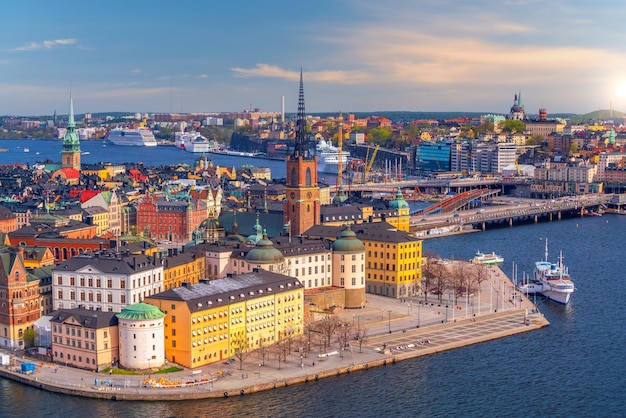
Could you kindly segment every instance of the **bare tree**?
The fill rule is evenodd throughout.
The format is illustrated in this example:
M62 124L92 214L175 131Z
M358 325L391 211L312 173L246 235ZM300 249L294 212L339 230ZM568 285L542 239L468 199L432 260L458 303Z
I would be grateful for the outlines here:
M232 342L232 346L234 347L234 355L239 361L239 369L242 370L243 368L243 363L246 358L250 355L250 348L248 340L244 333L235 336Z
M454 305L458 305L458 297L470 292L469 287L469 277L470 273L468 270L468 264L462 261L458 261L453 264L452 270L451 281L455 299Z
M345 322L340 322L337 328L337 341L340 347L340 357L343 358L343 352L345 348L349 345L350 341L354 340L356 335L356 331L353 326L349 323Z
M433 283L432 281L433 289L437 294L439 301L442 302L444 292L450 287L450 273L445 265L437 264L432 266Z
M427 301L428 293L434 286L434 271L441 261L441 257L436 254L431 250L426 250L422 259L422 272L421 289L424 294L425 301Z
M475 283L478 290L478 300L480 300L481 291L482 283L488 279L489 275L489 267L483 264L473 264L473 271L471 277L472 281ZM480 309L479 312L480 315Z
M320 335L323 339L323 346L325 352L331 346L331 341L337 330L339 326L340 322L337 317L330 315L325 315L323 319L316 322L315 325L315 329Z
M269 354L270 348L269 346L265 344L264 339L261 337L259 340L259 347L257 350L260 355L261 355L262 361L262 365L265 365L265 359L268 354Z
M283 339L276 342L272 347L272 351L277 355L278 363L278 369L281 369L281 361L287 362L286 361L287 356L289 349L289 345L287 341Z
M361 329L357 330L356 339L359 345L359 351L361 354L362 350L362 346L363 344L367 344L368 340L368 329L366 328L359 328Z

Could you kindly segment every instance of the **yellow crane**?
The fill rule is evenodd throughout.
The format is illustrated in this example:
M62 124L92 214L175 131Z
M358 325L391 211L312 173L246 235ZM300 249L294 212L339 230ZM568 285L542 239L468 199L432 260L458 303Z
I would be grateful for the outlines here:
M364 172L364 177L363 179L364 183L367 183L369 174L376 156L378 150L380 146L381 145L376 145L376 146L371 156L371 159L368 160L369 152L369 147L366 156Z
M517 172L517 176L520 177L521 177L521 172L518 162L517 158L515 161L515 165Z

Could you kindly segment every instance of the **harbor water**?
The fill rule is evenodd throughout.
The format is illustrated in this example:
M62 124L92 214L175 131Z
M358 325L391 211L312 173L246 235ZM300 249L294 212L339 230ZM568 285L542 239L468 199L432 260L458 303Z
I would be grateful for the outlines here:
M622 281L624 263L620 237L626 233L626 216L605 215L494 229L484 232L424 240L424 250L434 252L445 258L470 259L477 251L498 253L506 259L502 269L509 276L513 275L513 262L517 265L517 276L521 278L524 271L531 275L534 263L544 257L545 239L549 239L550 261L556 261L560 251L577 288L568 307L538 299L537 304L552 325L540 330L398 363L394 365L257 394L210 400L175 402L118 402L76 398L53 394L0 378L0 417L54 417L77 416L78 411L88 411L91 416L135 417L140 416L167 417L240 416L271 417L547 417L560 416L583 417L617 417L626 415L626 337L623 329L626 318L626 286ZM145 158L146 165L168 164L169 160L151 163ZM192 161L197 157L184 152Z

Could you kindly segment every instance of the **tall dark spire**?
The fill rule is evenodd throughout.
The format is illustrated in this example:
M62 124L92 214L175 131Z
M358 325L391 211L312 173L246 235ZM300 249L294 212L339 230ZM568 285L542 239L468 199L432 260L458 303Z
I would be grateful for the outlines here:
M306 159L311 158L307 147L306 130L306 121L304 97L302 68L301 66L298 106L298 112L296 122L296 134L295 145L293 154L293 158L296 159L301 156Z

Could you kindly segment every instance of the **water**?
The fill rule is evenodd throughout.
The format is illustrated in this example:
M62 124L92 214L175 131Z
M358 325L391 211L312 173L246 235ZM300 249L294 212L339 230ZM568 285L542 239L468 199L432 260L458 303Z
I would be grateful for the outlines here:
M626 287L622 281L623 270L621 238L626 232L626 217L605 215L497 229L479 233L426 240L423 247L447 258L470 259L477 250L498 253L505 257L504 272L511 276L513 262L519 265L518 271L531 273L535 261L543 258L545 237L549 238L550 261L556 260L561 250L577 288L568 307L548 302L538 304L552 325L541 330L399 363L392 366L248 396L199 401L171 402L113 402L68 397L49 393L0 379L0 416L31 417L53 417L76 416L76 411L88 411L93 416L135 417L140 416L169 417L220 416L293 417L438 417L603 416L625 416L626 400L625 376L626 340L623 325L626 320Z
M91 164L105 162L134 164L140 161L146 166L170 165L180 163L184 163L192 166L197 159L201 158L202 154L188 152L169 146L145 147L128 147L105 144L101 141L82 141L81 146L81 151L90 153L81 156L81 162ZM0 140L0 148L5 148L11 150L7 152L0 152L0 165L12 164L18 161L31 165L49 159L55 162L61 162L61 149L62 141L44 140ZM245 164L251 164L257 167L270 167L273 179L285 178L286 166L284 160L274 160L246 157L211 154L206 154L207 159L222 167L232 167L239 168ZM323 174L319 178L331 184L335 184L337 175ZM24 148L28 148L30 152L24 152Z

